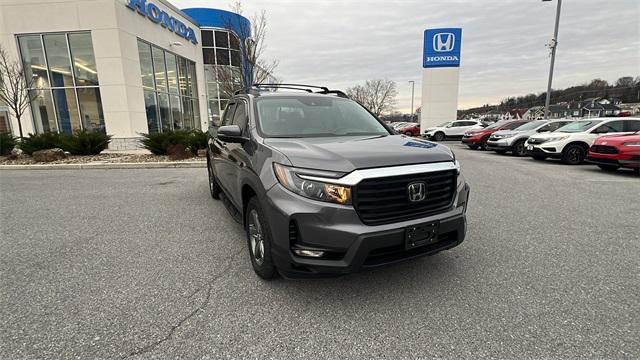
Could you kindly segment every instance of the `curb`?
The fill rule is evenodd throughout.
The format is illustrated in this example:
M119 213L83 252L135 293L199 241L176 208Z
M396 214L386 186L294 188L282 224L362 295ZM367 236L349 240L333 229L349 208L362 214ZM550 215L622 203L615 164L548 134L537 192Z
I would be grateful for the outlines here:
M206 161L192 161L190 162L152 162L130 163L96 163L74 164L54 164L32 165L0 165L0 170L68 170L91 169L151 169L174 168L206 168Z

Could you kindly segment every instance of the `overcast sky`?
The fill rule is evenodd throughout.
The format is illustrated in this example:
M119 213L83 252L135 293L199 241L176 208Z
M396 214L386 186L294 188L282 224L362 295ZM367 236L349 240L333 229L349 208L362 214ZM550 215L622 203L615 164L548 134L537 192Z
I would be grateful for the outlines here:
M459 109L496 102L505 97L546 91L549 62L548 51L545 47L552 35L556 3L537 0L403 0L399 1L321 0L243 0L245 15L249 16L264 9L268 16L267 57L280 60L276 75L288 82L321 84L343 89L371 78L387 78L397 82L399 90L398 109L409 113L411 93L409 80L416 80L415 103L419 107L421 94L423 30L435 27L462 27L463 33L460 78ZM594 78L601 78L612 82L622 75L640 76L640 0L563 0L554 84L558 88L586 82ZM213 7L229 10L232 0L171 0L178 8L197 7Z

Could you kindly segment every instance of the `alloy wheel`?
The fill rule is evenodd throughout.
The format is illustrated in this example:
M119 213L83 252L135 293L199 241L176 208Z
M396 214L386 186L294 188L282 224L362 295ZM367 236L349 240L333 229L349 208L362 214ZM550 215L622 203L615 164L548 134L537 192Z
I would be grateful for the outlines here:
M258 212L254 209L252 209L249 215L248 224L251 254L253 258L258 265L262 265L264 261L264 235L262 227L259 219Z

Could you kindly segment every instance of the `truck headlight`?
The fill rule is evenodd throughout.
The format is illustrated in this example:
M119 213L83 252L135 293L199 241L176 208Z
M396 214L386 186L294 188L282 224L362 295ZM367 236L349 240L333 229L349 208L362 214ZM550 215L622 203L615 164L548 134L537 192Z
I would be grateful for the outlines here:
M277 163L273 164L275 174L280 184L289 190L297 194L311 199L345 205L351 203L351 187L315 181L301 178L297 173L304 172L304 170L282 165Z

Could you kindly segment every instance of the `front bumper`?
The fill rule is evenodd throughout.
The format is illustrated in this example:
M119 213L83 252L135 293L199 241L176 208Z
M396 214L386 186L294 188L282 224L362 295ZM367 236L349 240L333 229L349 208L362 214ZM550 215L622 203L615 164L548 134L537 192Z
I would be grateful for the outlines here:
M587 158L587 162L598 165L613 165L622 167L633 168L640 168L640 154L627 154L623 153L615 154L604 154L589 152Z
M471 137L463 137L462 140L461 140L463 144L470 145L478 145L482 143L482 136L473 136Z
M559 147L552 144L547 144L545 143L533 145L527 143L525 144L526 154L530 156L540 156L542 155L547 157L556 158L562 158L562 153Z
M512 149L512 144L506 140L489 140L487 143L487 149L490 150L495 150L502 151L500 150L508 151Z
M344 206L310 200L291 193L278 184L268 191L265 201L265 214L268 218L272 234L272 255L276 266L283 277L298 278L341 275L421 256L433 254L459 245L464 239L466 232L466 208L468 200L469 187L459 175L462 180L459 184L452 206L443 212L419 219L381 225L364 225L352 206ZM405 250L405 230L410 227L431 222L439 222L437 237L431 244ZM313 258L294 255L291 248L304 248L325 251L325 256L321 258Z

